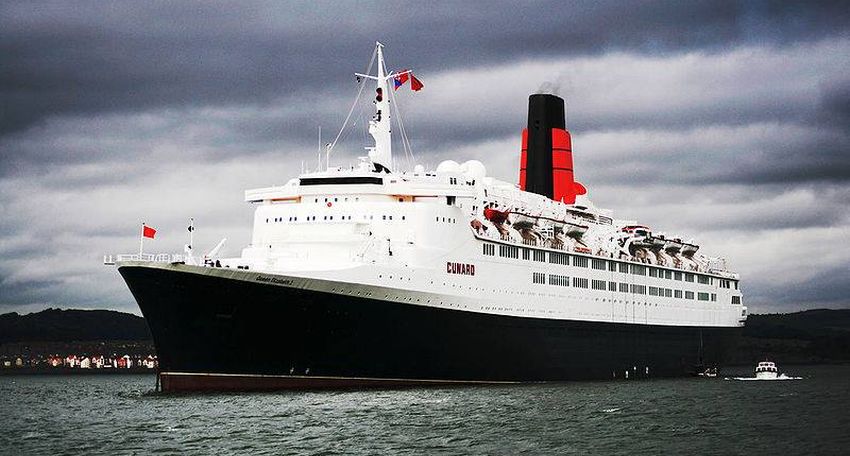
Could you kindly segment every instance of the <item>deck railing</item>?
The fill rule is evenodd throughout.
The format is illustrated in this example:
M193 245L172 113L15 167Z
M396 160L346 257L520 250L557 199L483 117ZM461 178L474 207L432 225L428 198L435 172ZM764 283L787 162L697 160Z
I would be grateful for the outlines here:
M103 260L103 264L108 265L113 265L118 262L131 261L141 261L167 263L184 262L186 259L184 255L178 254L158 253L160 254L128 254L104 255Z

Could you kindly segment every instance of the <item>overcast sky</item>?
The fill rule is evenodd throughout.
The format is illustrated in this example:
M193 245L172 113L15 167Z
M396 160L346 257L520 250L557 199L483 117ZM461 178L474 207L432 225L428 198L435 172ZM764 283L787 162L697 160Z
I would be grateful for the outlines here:
M411 68L426 86L421 92L398 91L399 102L418 162L433 166L443 159L481 159L491 175L515 182L521 131L526 119L527 95L546 88L566 99L568 128L573 133L576 174L595 204L668 233L695 239L707 253L725 257L741 275L745 301L753 313L850 306L850 10L840 2L685 1L589 2L395 2L379 4L346 2L128 3L0 1L0 311L30 312L49 307L114 309L139 313L118 272L101 264L103 254L137 251L139 223L145 221L159 230L157 239L146 244L148 251L179 252L186 241L186 219L196 218L196 248L205 251L227 236L225 255L237 255L250 240L252 208L242 201L244 189L283 183L315 163L319 125L328 140L341 126L357 88L353 73L366 69L376 39L384 42L390 68ZM369 114L360 108L353 117L358 126L336 149L331 161L347 165L367 144L361 127Z

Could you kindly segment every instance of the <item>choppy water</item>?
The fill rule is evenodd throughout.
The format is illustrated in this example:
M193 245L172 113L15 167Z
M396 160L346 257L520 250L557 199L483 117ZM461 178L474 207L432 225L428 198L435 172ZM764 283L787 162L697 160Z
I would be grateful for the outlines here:
M755 455L850 454L850 366L787 367L788 375L804 377L797 381L768 382L692 379L572 383L537 385L379 391L190 395L153 394L154 376L0 376L0 453L12 455L45 454L423 454L738 454ZM746 370L726 370L725 377L752 375Z

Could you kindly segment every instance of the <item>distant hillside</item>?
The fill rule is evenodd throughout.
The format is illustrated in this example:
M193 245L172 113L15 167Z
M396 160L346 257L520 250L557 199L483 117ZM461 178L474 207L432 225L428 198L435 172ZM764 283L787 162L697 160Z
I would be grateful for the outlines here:
M740 345L732 360L733 364L749 364L767 357L782 363L808 363L850 361L850 309L832 310L820 309L784 314L749 315Z
M13 342L34 341L54 342L77 341L127 340L150 340L151 336L146 321L141 317L131 314L107 310L70 310L48 309L40 312L23 315L9 313L0 315L0 344Z

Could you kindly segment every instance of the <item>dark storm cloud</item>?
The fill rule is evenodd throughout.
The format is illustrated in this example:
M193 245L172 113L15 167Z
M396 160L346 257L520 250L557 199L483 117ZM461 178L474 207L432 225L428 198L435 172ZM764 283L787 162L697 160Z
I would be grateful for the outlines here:
M651 53L673 52L698 48L717 49L750 42L783 44L827 36L845 30L849 13L839 2L784 6L771 3L718 1L689 3L675 2L591 2L569 5L562 2L539 2L495 4L400 2L382 4L322 3L320 8L310 3L168 3L141 4L133 2L103 4L7 2L0 17L0 52L5 57L0 79L0 100L4 106L0 120L0 131L10 132L26 128L52 114L122 112L156 107L261 102L284 93L304 93L346 80L351 69L360 68L369 50L364 44L380 38L405 54L392 56L400 64L414 64L426 71L439 71L459 65L477 66L549 55L584 55L615 49Z
M567 123L573 134L577 174L599 205L658 228L700 238L707 252L727 256L744 278L751 309L783 310L812 301L848 305L829 288L829 270L850 264L850 253L832 246L850 244L849 150L850 146L849 9L840 3L706 2L564 2L442 3L396 1L382 4L326 3L4 3L0 9L0 233L0 307L36 310L44 305L137 309L115 270L100 265L100 254L137 250L139 221L157 226L163 236L149 247L161 252L181 252L187 217L196 217L196 243L203 252L227 236L226 255L235 255L250 242L251 207L242 202L243 189L283 183L316 162L318 124L327 143L335 135L355 93L352 72L364 70L374 40L384 40L391 65L414 68L427 85L423 92L396 92L420 163L434 167L442 159L482 159L491 175L514 182L527 96L545 83L567 100ZM368 141L362 129L372 109L367 96L330 162L342 165L355 161ZM799 288L800 269L812 273Z
M759 280L755 283L751 284L750 288L758 291L752 298L762 302L769 303L772 307L793 310L817 307L837 307L845 306L850 292L850 262L839 264L819 272L807 279L788 287L775 287L775 281L765 281Z

